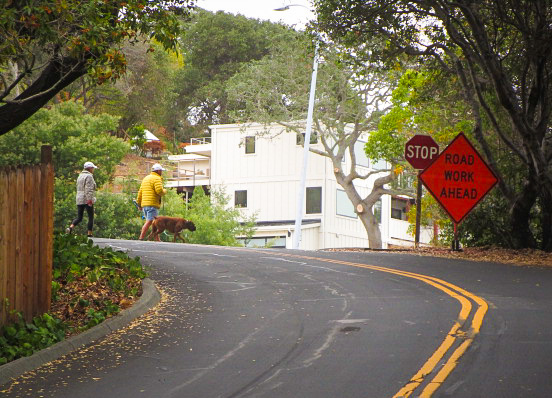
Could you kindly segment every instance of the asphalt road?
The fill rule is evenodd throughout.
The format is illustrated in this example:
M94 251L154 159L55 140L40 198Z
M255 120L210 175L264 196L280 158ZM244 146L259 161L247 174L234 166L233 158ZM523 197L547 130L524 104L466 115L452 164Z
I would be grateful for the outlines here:
M92 345L25 375L4 388L3 397L194 397L269 397L286 398L430 396L437 397L552 397L552 269L480 263L379 252L309 252L286 250L256 250L164 243L94 239L97 243L124 249L141 258L164 295L160 305L127 328L112 334Z

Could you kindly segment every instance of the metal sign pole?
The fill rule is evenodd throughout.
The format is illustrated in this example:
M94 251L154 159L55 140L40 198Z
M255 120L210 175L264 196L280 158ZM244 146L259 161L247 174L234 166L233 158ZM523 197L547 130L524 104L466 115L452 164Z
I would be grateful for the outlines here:
M458 236L458 231L457 229L458 225L455 221L454 224L454 236L452 244L452 251L460 251L460 248Z
M420 237L420 225L421 219L422 197L422 182L420 178L420 176L421 170L418 174L417 196L416 201L416 215L415 238L415 247L417 248L419 247Z

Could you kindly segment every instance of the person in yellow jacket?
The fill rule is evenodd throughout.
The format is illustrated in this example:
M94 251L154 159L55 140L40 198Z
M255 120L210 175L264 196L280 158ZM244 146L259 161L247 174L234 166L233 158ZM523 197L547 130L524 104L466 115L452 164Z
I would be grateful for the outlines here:
M144 239L155 217L158 217L158 211L161 205L161 197L168 191L163 188L163 181L161 175L163 170L167 170L157 163L152 166L150 174L143 179L136 200L141 210L143 210L146 221L141 229L140 240ZM156 240L159 240L158 236Z

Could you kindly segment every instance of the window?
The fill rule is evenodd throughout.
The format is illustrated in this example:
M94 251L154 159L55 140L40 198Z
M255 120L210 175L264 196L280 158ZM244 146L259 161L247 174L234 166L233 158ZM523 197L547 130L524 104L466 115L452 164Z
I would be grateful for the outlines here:
M247 190L238 190L236 191L235 192L235 207L240 207L244 208L247 207Z
M372 167L372 169L377 170L384 170L388 168L386 160L380 159L376 162L373 162Z
M367 157L364 149L366 142L360 141L356 141L354 147L354 152L356 159L356 165L364 167L369 167L369 161L368 157Z
M247 154L251 154L255 153L255 136L248 136L246 137L245 138L245 153Z
M408 220L408 214L409 202L407 199L397 198L392 198L391 203L391 218L406 221Z
M253 247L276 248L286 248L286 236L268 236L266 237L254 237L248 240L244 238L237 238L238 241L242 243L247 247Z
M296 144L299 145L303 145L306 133L299 134L298 132L296 135ZM318 136L317 132L313 131L311 131L311 133L309 143L312 144L316 144L318 141Z
M322 213L322 187L306 187L306 214L311 214Z
M347 196L346 192L342 190L336 189L336 214L339 215L353 218L357 218L357 215L355 211L354 207L352 203Z
M382 202L380 198L373 206L372 210L375 217L375 218L379 221L377 222L381 224L382 216Z
M415 188L415 176L404 173L400 173L394 180L391 184L392 188L397 189L411 189Z

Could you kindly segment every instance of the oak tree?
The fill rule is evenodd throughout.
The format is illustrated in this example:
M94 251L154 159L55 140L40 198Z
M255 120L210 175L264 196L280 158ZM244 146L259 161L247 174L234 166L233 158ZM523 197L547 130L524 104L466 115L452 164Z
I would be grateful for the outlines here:
M0 136L19 125L52 99L58 92L79 78L87 74L94 78L96 84L119 78L125 72L126 60L120 49L124 43L139 42L143 37L153 38L167 49L174 49L181 30L180 16L188 13L193 4L193 0L141 0L107 1L102 0L84 1L71 0L57 1L35 0L5 0L0 15Z

